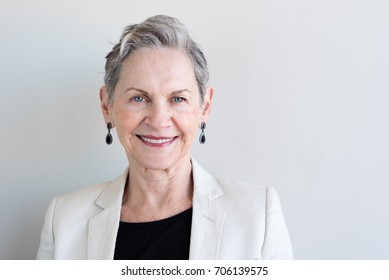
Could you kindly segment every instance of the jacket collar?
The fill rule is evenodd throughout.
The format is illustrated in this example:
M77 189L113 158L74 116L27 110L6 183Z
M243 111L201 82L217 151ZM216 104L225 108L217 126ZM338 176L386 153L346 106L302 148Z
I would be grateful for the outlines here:
M106 184L106 186L103 190L98 198L96 199L95 204L102 208L102 211L89 220L88 241L88 259L113 259L116 240L120 219L122 199L124 189L128 175L128 167L126 170L116 179Z
M190 259L200 259L204 260L209 259L217 259L218 257L220 243L224 220L225 218L225 211L215 203L217 199L223 195L223 191L213 177L209 174L192 158L192 165L194 185L193 202L193 210L191 236L190 249Z
M223 192L213 177L209 174L192 158L192 174L194 182L193 205L193 211L190 250L190 259L217 259L225 214L224 210L214 204L214 200L223 195ZM120 220L120 215L122 200L124 189L128 175L128 168L117 178L111 182L107 183L104 189L94 203L103 209L102 211L89 220L88 245L88 259L113 259L117 233Z

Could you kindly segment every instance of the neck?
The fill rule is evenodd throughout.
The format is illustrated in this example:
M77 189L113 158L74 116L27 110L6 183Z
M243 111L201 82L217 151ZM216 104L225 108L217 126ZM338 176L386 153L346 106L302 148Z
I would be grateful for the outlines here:
M140 166L136 163L130 161L129 175L127 185L123 196L122 213L122 220L126 221L141 222L156 220L169 217L184 211L192 206L193 183L192 176L192 166L190 160L190 156L179 163L168 169L160 170L150 169Z

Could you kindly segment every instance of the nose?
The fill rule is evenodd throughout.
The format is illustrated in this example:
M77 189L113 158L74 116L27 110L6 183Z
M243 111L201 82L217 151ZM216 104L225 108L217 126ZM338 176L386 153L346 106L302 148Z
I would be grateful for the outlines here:
M145 119L145 123L150 126L157 129L168 127L172 124L172 112L171 108L167 104L163 102L158 102L160 103L153 103L149 110Z

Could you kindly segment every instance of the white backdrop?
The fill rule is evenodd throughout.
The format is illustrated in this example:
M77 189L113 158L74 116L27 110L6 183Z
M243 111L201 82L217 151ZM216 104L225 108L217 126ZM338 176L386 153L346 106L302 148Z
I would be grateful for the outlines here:
M117 140L111 147L104 144L106 130L99 106L98 91L103 79L104 57L118 39L124 25L139 22L154 14L167 14L179 18L189 29L194 39L201 44L208 59L215 95L212 117L206 131L208 140L205 146L194 143L194 156L211 173L275 187L280 196L297 259L389 259L389 147L389 78L389 5L387 1L361 0L313 0L167 1L60 1L38 0L33 1L1 0L0 5L0 74L1 88L0 187L0 259L34 259L45 212L51 197L115 178L127 166L124 153Z

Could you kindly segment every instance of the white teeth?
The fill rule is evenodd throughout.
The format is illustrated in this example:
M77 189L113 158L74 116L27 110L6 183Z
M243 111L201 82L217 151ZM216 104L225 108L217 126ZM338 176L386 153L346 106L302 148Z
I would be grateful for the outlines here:
M154 144L160 144L170 142L175 137L163 139L152 139L141 136L142 140L144 140L146 142Z

